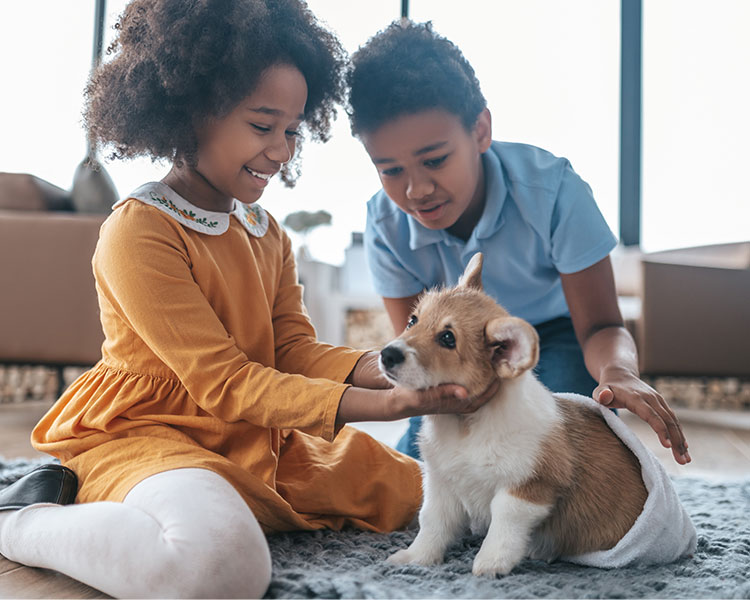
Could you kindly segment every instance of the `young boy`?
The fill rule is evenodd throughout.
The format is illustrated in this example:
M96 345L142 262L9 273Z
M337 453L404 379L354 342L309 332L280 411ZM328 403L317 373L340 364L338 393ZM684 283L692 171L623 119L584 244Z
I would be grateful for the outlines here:
M375 287L382 298L396 332L404 330L417 295L434 285L454 285L474 252L485 253L484 289L511 313L532 322L540 336L539 378L551 391L585 394L612 408L627 408L649 423L680 465L691 461L678 419L661 396L638 377L636 345L624 326L618 306L609 254L617 242L598 209L589 186L575 173L569 162L535 146L492 141L491 117L473 70L456 46L434 32L430 24L416 24L402 19L376 35L353 55L349 76L352 133L360 139L377 169L383 188L369 200L365 244ZM397 449L417 457L416 437L421 418L415 417Z

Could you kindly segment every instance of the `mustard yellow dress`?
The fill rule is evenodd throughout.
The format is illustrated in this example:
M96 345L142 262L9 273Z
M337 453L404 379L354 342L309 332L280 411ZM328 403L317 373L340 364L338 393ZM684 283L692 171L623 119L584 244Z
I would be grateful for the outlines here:
M421 501L421 473L417 463L352 427L336 428L335 418L346 380L362 352L319 343L305 310L290 241L274 219L259 206L237 203L232 214L206 211L192 205L164 184L151 182L117 205L102 227L93 263L105 340L100 362L76 380L37 425L32 434L33 447L56 457L78 474L80 485L77 502L122 501L132 487L150 475L177 468L206 468L223 476L241 494L266 532L351 526L382 532L402 528L413 518Z

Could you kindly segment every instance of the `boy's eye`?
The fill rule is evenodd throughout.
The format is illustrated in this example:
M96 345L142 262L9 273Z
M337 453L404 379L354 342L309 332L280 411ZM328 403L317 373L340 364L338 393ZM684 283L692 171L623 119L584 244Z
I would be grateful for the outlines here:
M437 341L442 346L448 349L455 349L456 346L456 342L454 334L451 331L447 330L439 334Z
M263 133L267 133L271 131L270 127L253 123L250 123L251 126L258 131Z
M287 130L285 133L287 137L290 137L295 138L300 136L300 131L298 130Z
M444 163L448 156L449 155L445 155L440 157L428 159L424 161L424 165L430 168L435 168L439 167Z
M418 322L416 315L411 315L409 319L407 324L406 329L410 328Z
M402 168L400 167L394 167L386 169L385 169L381 171L381 175L388 177L391 177L396 176L402 172Z

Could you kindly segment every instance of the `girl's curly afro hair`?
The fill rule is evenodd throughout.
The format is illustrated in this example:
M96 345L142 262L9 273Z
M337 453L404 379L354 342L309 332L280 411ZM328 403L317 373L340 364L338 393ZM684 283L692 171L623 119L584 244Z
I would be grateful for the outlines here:
M301 0L131 0L115 26L118 33L108 52L113 58L99 66L92 75L85 92L84 122L92 144L113 146L116 159L142 156L194 164L197 147L196 128L208 118L224 116L255 88L265 69L280 64L289 64L298 68L306 79L308 90L304 127L313 139L327 141L336 106L345 100L344 73L346 55L336 37L320 25ZM287 162L280 175L287 185L294 185L296 170Z
M400 116L432 109L443 109L459 117L468 131L487 104L473 69L461 52L452 42L434 32L431 23L417 24L406 19L394 22L387 28L374 36L352 56L352 66L347 76L347 82L350 89L349 109L352 131L355 135L374 131L388 121Z

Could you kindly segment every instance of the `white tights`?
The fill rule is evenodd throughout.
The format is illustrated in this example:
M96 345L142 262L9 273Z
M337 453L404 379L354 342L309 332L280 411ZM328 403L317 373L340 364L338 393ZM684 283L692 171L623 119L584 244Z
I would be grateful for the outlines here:
M208 470L191 468L167 471L147 478L132 489L122 503L100 502L63 506L40 504L5 514L0 522L0 554L11 560L30 566L56 570L112 596L129 598L262 597L271 579L271 560L267 542L256 519L243 499L229 483L220 476Z

